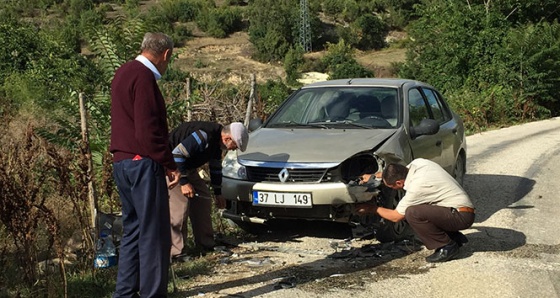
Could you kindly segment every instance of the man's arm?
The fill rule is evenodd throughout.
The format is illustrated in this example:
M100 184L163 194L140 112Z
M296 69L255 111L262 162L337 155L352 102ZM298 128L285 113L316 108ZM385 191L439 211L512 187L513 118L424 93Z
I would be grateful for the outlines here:
M378 214L383 218L393 222L398 222L404 219L406 217L395 210L382 207L378 207L377 210L377 214Z
M393 222L398 222L404 219L406 217L395 210L382 207L379 207L374 204L366 203L356 204L356 213L359 215L377 214L383 218L389 220Z
M215 195L215 204L218 209L226 209L226 204L225 199L222 195L221 189L222 179L222 170L221 155L221 151L219 151L220 154L209 161L209 166L211 182L213 191Z

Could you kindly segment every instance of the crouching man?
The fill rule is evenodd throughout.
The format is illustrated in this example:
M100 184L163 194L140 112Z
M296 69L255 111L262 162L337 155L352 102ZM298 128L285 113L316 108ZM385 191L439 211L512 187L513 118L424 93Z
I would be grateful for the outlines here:
M406 220L419 238L428 249L435 249L434 253L425 259L429 262L443 262L448 261L456 257L460 247L469 240L459 230L468 229L473 223L475 218L474 207L469 197L456 180L437 164L425 159L415 159L407 166L396 164L389 164L384 170L382 174L383 183L388 187L397 190L402 189L406 191L405 195L400 201L394 210L365 203L357 205L357 213L361 215L376 214L387 220L395 222Z

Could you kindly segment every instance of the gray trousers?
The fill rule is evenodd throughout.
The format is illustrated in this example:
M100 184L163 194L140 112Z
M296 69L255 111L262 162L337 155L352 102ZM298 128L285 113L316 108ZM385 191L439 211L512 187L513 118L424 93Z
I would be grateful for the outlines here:
M188 172L188 178L198 196L188 199L182 194L180 184L169 191L170 218L171 226L171 257L182 253L185 246L184 242L188 235L187 223L189 218L191 225L196 246L211 248L215 246L211 215L213 198L210 191L205 181L199 175L196 169Z
M453 208L425 204L421 205L411 206L406 209L405 218L418 237L428 249L437 249L450 243L451 239L446 232L456 232L471 227L475 218L475 214L468 212L460 212Z

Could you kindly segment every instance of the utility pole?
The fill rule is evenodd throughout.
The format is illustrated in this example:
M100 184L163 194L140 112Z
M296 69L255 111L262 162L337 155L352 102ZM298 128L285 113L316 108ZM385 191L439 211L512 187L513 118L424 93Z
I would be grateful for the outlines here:
M311 31L310 27L308 1L306 0L300 0L300 24L299 37L300 43L305 52L309 52L312 50L311 37Z

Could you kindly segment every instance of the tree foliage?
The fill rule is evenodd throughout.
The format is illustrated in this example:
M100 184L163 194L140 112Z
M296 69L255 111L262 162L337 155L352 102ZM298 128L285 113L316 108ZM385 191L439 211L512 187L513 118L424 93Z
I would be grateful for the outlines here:
M212 37L223 38L232 33L241 30L242 26L243 26L241 10L235 7L231 8L225 7L220 7L218 8L210 8L202 9L197 18L196 21L199 28L206 32Z
M322 59L322 63L325 67L330 79L352 78L363 77L374 77L373 73L362 66L353 58L353 48L342 39L338 44L327 44L327 53Z
M297 42L299 29L297 21L299 17L298 5L294 5L294 1L286 0L256 0L251 2L249 9L249 21L250 19L249 32L250 40L256 48L255 58L261 61L278 61L282 60L289 49L293 45Z
M300 69L305 62L304 57L304 50L300 45L296 45L295 47L290 49L286 55L284 61L284 68L286 72L286 81L288 84L295 85L297 84L297 81L300 77Z
M559 110L555 95L558 91L558 27L557 22L550 24L544 21L538 24L515 25L501 10L484 4L468 3L457 0L444 3L434 1L429 5L419 7L418 13L421 17L411 25L409 33L413 41L408 50L406 63L400 68L400 76L417 79L431 83L449 95L452 102L466 118L472 117L475 126L479 125L509 123L518 119L532 119L557 114Z

